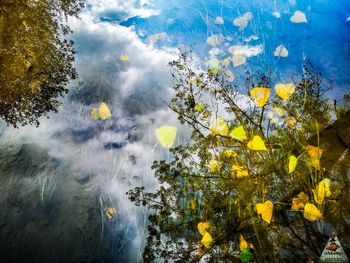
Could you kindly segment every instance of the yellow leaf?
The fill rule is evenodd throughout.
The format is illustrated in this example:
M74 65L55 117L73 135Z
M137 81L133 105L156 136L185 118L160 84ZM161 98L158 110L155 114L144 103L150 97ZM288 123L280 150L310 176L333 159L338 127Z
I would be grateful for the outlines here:
M205 233L210 229L210 223L208 222L199 222L197 226L198 230L202 236L206 234Z
M295 128L297 123L297 119L293 117L289 116L286 118L286 120L287 126L292 129L293 129Z
M116 213L116 209L112 207L108 207L106 210L106 215L110 221L112 218L113 218Z
M195 77L190 77L188 81L190 85L191 84L196 85L197 83L197 78Z
M209 161L209 167L211 172L216 172L218 170L219 166L219 162L216 160L213 159Z
M257 213L261 215L263 220L270 224L272 216L273 208L273 203L269 200L263 203L257 203L256 206Z
M241 166L236 165L232 165L231 169L232 171L233 172L237 174L235 175L239 178L243 177L247 177L249 175L248 170Z
M296 168L298 159L293 155L292 154L289 158L289 164L288 166L289 170L289 174L293 172L294 172L295 168Z
M99 110L97 108L93 108L92 110L91 108L90 115L92 119L98 119L99 117Z
M327 178L324 179L320 182L318 186L324 188L322 189L324 192L326 197L330 197L331 196L330 185L330 180Z
M274 107L274 109L277 113L278 115L282 117L283 116L285 115L285 110L282 108L278 107Z
M192 198L190 201L190 205L192 210L194 210L196 207L196 203L195 199Z
M238 140L243 141L247 139L247 136L243 126L242 125L238 127L237 127L232 130L230 134L231 136L232 137Z
M267 103L271 90L272 89L268 88L255 87L250 91L250 95L258 107L262 107Z
M242 234L240 234L239 237L239 246L241 251L248 248L248 244L246 240L244 238Z
M100 119L105 120L111 118L111 116L112 116L110 111L106 103L102 102L100 106L98 112L99 110L99 115Z
M260 136L255 136L254 135L253 140L252 140L248 142L247 147L252 150L267 150L265 144L263 140Z
M237 153L232 150L225 150L223 153L223 154L226 158L230 158L238 156L237 155Z
M291 209L294 210L299 210L303 209L306 203L308 202L309 198L304 192L300 192L302 193L299 193L298 197L293 198L292 201L292 205Z
M121 54L123 55L120 55L120 60L124 62L130 61L129 60L129 56L125 54Z
M156 129L155 134L156 132L156 136L160 143L164 148L171 148L173 145L175 141L177 131L177 127L169 126L161 126L160 128Z
M201 241L201 242L208 250L211 247L213 240L211 236L207 231L203 236L202 240Z
M288 100L290 97L295 91L295 87L293 83L289 83L285 84L280 83L275 85L275 89L278 96L282 98L284 100Z
M325 197L327 197L331 196L330 186L330 182L329 179L325 178L327 179L322 180L317 186L315 190L312 190L314 194L314 198L317 203L317 204L321 205L323 202Z
M322 214L318 208L314 205L310 203L307 203L304 208L304 216L307 220L311 221L315 221L320 219L322 218Z
M319 171L321 167L320 162L321 161L317 158L310 158L310 161L309 162L311 165L313 167L317 170Z
M309 145L307 145L306 148L306 150L308 154L311 158L321 158L321 156L323 152L324 151L320 148L315 146Z
M202 112L203 109L201 105L199 104L195 104L194 109L198 111L198 112Z
M227 125L225 121L219 117L216 119L215 119L213 123L210 127L211 132L215 135L219 135L226 136L228 134L228 130L229 130Z

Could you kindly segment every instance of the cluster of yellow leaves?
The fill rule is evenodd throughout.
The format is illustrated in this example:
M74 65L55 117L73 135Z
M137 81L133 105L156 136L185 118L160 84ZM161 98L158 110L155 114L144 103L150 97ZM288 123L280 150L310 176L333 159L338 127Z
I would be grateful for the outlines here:
M215 135L218 134L224 136L228 135L229 128L226 123L225 121L220 118L217 118L210 127L211 132ZM267 150L264 141L260 136L256 135L257 136L254 136L252 140L251 140L247 143L247 147L252 150ZM230 136L233 138L238 140L242 142L243 141L247 140L247 135L245 130L243 126L242 125L237 127L236 127L230 132Z
M237 153L235 151L231 150L226 150L223 152L223 156L227 158L233 158L237 156Z
M213 242L213 239L209 232L208 232L210 228L211 227L209 222L199 222L197 226L198 230L202 236L201 242L207 249L210 248Z
M105 120L111 118L111 113L106 103L103 102L97 110L97 108L93 108L90 113L91 118L96 119L101 118L99 119Z
M255 206L256 210L259 216L260 214L262 218L262 219L269 224L270 224L272 216L273 208L273 203L269 200L268 200L263 203L257 203Z
M165 148L171 148L173 145L175 141L177 131L177 127L171 126L161 126L160 128L156 129L155 134L156 132L156 136L161 145Z
M307 202L308 204L309 199L308 195L303 192L302 192L298 194L298 196L292 199L292 205L291 209L294 210L302 210L304 207Z
M314 205L311 203L309 203L309 198L304 192L300 192L298 196L292 199L292 205L291 209L294 210L300 210L304 209L304 216L307 220L311 221L315 221L320 219L322 218L322 214L320 210Z
M234 174L239 178L246 177L249 175L248 170L241 166L237 165L232 165L231 169Z

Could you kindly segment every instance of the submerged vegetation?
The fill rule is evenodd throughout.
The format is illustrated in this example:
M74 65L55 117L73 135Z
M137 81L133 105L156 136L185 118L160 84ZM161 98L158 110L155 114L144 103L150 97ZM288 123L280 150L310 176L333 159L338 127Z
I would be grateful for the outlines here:
M178 60L170 63L173 71L175 96L169 106L178 116L179 121L191 129L191 143L170 149L174 158L169 161L156 161L152 165L161 188L155 192L147 192L144 187L137 187L127 193L130 199L138 206L142 205L150 209L148 235L143 255L145 263L161 259L165 262L197 262L204 260L211 262L308 262L317 261L322 251L320 245L328 239L322 234L326 224L332 225L331 214L338 213L336 204L349 197L343 195L342 188L348 183L346 178L338 176L325 169L322 163L323 150L319 144L319 132L331 124L334 108L325 97L325 92L331 88L331 84L324 83L322 77L310 64L304 65L302 75L292 75L286 83L275 83L270 74L248 74L243 82L234 81L224 60L205 72L194 69L191 54L183 53ZM170 148L174 141L176 130L168 130L172 127L164 126L155 133L163 146Z
M76 78L76 73L72 65L74 58L73 41L66 38L70 31L65 20L70 16L77 16L78 11L83 7L83 0L57 0L53 1L43 0L3 0L0 4L0 86L0 116L10 125L17 126L30 124L39 125L38 117L46 116L51 111L55 111L59 104L58 97L67 92L66 86L70 80Z

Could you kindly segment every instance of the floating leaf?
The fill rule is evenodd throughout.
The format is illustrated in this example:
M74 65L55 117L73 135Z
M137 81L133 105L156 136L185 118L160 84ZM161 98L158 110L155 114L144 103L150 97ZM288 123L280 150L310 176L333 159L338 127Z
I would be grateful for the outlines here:
M173 145L175 141L177 131L177 127L169 126L161 126L160 128L156 129L155 134L156 132L156 136L160 143L164 148L171 148Z
M237 165L232 165L231 169L232 171L233 172L237 174L235 175L239 178L246 177L249 175L248 170L241 166Z
M294 172L295 169L297 165L298 159L293 155L292 154L289 158L288 172L289 174L293 172Z
M280 83L275 85L275 89L278 96L282 98L284 100L288 100L290 97L295 91L295 85L293 83L289 83L285 84Z
M246 56L245 56L241 54L234 54L232 58L232 62L234 67L237 67L246 63Z
M233 75L232 71L228 70L227 69L224 73L227 80L231 82L234 80L234 73Z
M99 117L99 110L97 108L93 108L92 110L91 108L90 115L92 119L98 119Z
M129 60L129 56L127 54L124 54L120 55L120 60L124 62L130 61Z
M305 204L309 201L309 197L303 192L299 193L298 197L293 198L292 201L292 205L291 209L294 210L300 210L304 208Z
M241 30L242 30L247 27L249 21L253 18L253 14L250 12L246 12L244 15L233 20L233 25L237 26Z
M198 230L202 236L210 229L210 223L208 222L199 222L197 226Z
M322 214L318 208L314 205L310 203L307 203L304 207L304 216L307 220L311 221L315 221L320 219L322 218Z
M289 52L288 51L284 45L279 45L279 47L278 45L273 53L274 56L279 57L287 57Z
M276 12L278 11L272 13L272 14L275 18L279 19L281 16L280 12Z
M207 43L211 46L217 46L221 44L225 39L222 35L213 35L207 38Z
M215 69L219 68L220 70L220 61L216 58L212 58L207 61L207 66L208 64L209 69Z
M108 207L106 210L106 215L110 221L112 218L113 218L116 213L116 209L112 207Z
M261 215L263 220L265 220L269 225L272 217L273 207L273 203L269 200L263 203L257 203L256 206L257 213Z
M210 248L213 242L213 240L211 236L208 232L205 232L201 241L202 244L208 249Z
M224 24L224 20L223 17L216 17L216 18L214 22L215 24L219 24L220 25Z
M240 234L239 237L239 246L241 251L248 248L248 244L246 240L244 238L242 234Z
M248 142L247 147L252 150L267 150L267 149L263 140L260 136L255 136L254 135L253 140L252 140Z
M235 128L231 131L230 136L238 140L243 141L247 139L247 136L243 126L242 125L240 126Z
M103 120L105 120L111 118L111 116L112 116L110 111L106 103L102 102L100 106L98 112L99 110L99 118Z
M213 159L209 161L209 167L211 172L216 172L218 170L219 166L219 162L216 160Z
M298 11L295 11L293 15L290 19L291 22L296 23L306 23L308 22L305 14L301 11L297 10Z
M229 130L227 125L225 121L219 117L220 118L215 119L213 123L210 127L211 132L215 135L219 135L226 136L228 134L228 130Z
M262 107L267 103L271 90L272 89L268 88L255 87L250 91L250 95L258 107Z

